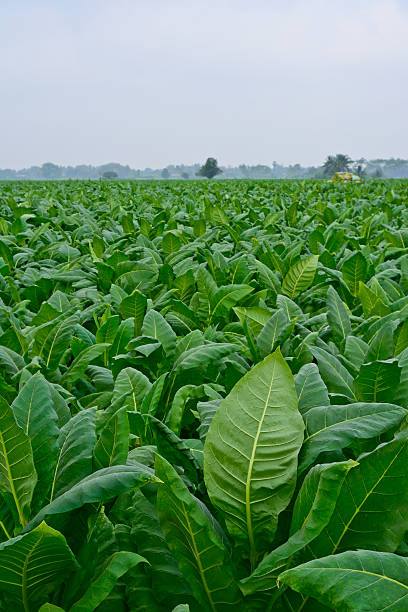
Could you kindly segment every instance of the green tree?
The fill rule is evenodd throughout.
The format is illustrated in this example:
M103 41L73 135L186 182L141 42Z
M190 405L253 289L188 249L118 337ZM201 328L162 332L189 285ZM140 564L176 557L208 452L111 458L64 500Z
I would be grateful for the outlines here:
M349 170L352 162L351 158L347 155L343 154L338 154L334 155L329 155L324 163L322 168L323 172L323 176L330 177L337 172L344 172Z
M166 168L164 168L161 173L161 177L164 179L168 179L170 175L169 170Z
M204 165L200 168L196 174L197 176L201 176L210 179L223 172L218 166L216 159L211 157L206 160Z
M116 172L112 171L106 171L102 173L102 178L107 179L113 179L118 178L118 174Z
M62 178L62 168L59 166L50 162L47 162L42 164L41 170L42 178L47 179L57 179Z

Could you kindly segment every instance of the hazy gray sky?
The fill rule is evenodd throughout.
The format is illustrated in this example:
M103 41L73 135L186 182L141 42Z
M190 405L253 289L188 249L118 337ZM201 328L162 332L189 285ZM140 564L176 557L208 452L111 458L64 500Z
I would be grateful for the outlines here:
M213 155L224 165L282 162L320 164L329 153L345 152L354 157L408 157L408 0L56 0L0 0L0 167L18 168L50 161L61 164L120 162L136 167L162 167L170 163L192 163Z

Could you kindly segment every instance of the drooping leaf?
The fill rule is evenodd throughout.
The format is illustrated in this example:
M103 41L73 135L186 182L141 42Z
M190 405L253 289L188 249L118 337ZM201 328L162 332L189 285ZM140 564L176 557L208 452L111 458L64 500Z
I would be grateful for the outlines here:
M179 566L189 583L195 597L204 609L214 610L221 609L227 610L239 606L241 599L239 588L233 576L232 567L228 552L213 526L185 485L170 464L157 454L155 466L156 475L164 482L158 489L157 506L161 527L169 547L177 559Z
M124 551L120 551L113 554L100 574L91 584L83 596L70 608L70 612L93 612L105 599L110 593L114 587L118 579L135 566L140 563L146 563L146 559L136 553Z
M387 610L394 612L401 612L406 609L408 601L408 559L395 554L384 552L376 552L369 550L360 550L346 552L317 559L288 570L280 575L279 582L305 595L311 596L334 610L341 610L345 612L380 612Z
M353 403L348 405L316 407L310 410L304 415L306 431L299 461L299 469L301 473L323 452L338 451L348 447L358 440L372 438L380 435L392 428L396 428L407 414L405 409L392 404L370 403Z
M52 321L43 326L41 326L34 336L33 355L37 355L43 358L48 369L52 371L57 368L64 353L68 348L78 320L78 316L74 314L65 319L63 315L57 321Z
M98 470L80 481L43 508L31 521L25 528L26 531L35 527L46 517L71 511L82 506L87 503L97 502L102 503L112 499L121 493L128 490L148 483L157 481L151 469L133 461L131 465L123 465L113 466Z
M108 343L100 343L88 347L79 354L74 360L67 371L63 376L63 383L67 385L71 384L83 376L89 364L102 355L111 345Z

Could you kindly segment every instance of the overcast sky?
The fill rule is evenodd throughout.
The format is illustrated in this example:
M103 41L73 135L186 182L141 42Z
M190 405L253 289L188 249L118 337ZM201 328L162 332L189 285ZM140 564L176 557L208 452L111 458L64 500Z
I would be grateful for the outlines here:
M352 157L408 157L408 0L30 0L0 0L0 167L20 168L49 161L61 164L100 163L115 161L139 168L203 161L208 156L215 156L222 165L282 162L286 163L320 164L329 153L345 152Z

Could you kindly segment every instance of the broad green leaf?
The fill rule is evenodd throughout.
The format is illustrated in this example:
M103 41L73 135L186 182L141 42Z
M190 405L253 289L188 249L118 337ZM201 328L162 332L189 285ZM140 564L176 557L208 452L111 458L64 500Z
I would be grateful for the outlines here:
M179 236L173 231L169 231L164 234L162 238L161 246L164 253L169 254L174 253L178 251L182 245L182 242Z
M352 295L357 296L359 292L359 283L367 280L367 261L361 252L357 251L343 263L341 270L343 278Z
M157 482L157 479L149 468L135 462L130 465L121 465L109 467L99 470L86 477L55 499L38 513L25 528L25 532L36 526L47 516L64 513L82 507L84 504L96 502L101 503L111 500L121 493L130 489L142 486L151 482Z
M390 313L391 311L390 307L384 303L382 299L367 287L364 283L360 281L359 285L358 294L363 308L364 314L366 318L375 315L383 317Z
M259 334L262 330L270 318L272 313L267 308L255 307L234 307L233 310L238 317L239 320L242 326L246 317L247 317L250 326L254 334Z
M17 610L27 611L37 609L49 598L49 593L54 591L63 582L69 578L69 573L79 567L63 535L42 522L39 526L28 533L18 536L0 544L0 588L12 599Z
M397 357L404 350L408 347L408 320L405 320L398 332L396 339L394 353L393 357Z
M334 554L345 550L361 548L394 552L402 540L406 531L406 517L408 510L408 474L406 468L408 457L408 446L407 431L403 430L391 441L383 444L370 453L359 457L359 465L347 474L339 496L333 516L326 528L313 542L310 547L314 557L320 557L329 554Z
M103 354L112 344L106 343L102 343L90 346L81 352L74 360L65 374L64 374L62 379L64 384L68 385L73 383L83 376L89 364L91 363Z
M112 399L113 401L117 401L121 396L125 396L127 402L127 406L136 411L140 410L142 402L152 386L148 378L141 372L133 368L129 367L123 369L118 375L115 384Z
M58 368L61 358L69 346L73 334L79 317L75 314L67 318L60 318L56 321L52 321L39 329L34 335L33 356L39 356L43 358L48 369L52 371Z
M354 365L358 371L365 360L366 355L369 349L369 346L362 338L353 336L348 336L346 340L344 352L344 356Z
M37 490L42 501L50 488L52 478L52 472L57 460L59 430L57 424L58 417L54 409L50 391L50 386L41 374L37 373L25 383L12 405L12 409L17 422L31 442L33 460L38 477Z
M394 332L394 325L390 322L386 322L378 331L370 342L368 351L365 358L365 362L371 362L379 360L385 360L393 358L394 346L393 338Z
M92 456L96 438L95 429L95 408L90 408L80 412L68 421L61 430L58 440L58 445L59 449L55 467L52 471L52 480L50 496L50 503L56 497L64 493L92 472Z
M367 402L383 402L392 400L400 382L401 370L398 364L397 360L385 360L381 361L376 361L362 365L358 376L354 381L354 386L358 399Z
M134 322L135 337L139 336L141 333L143 322L145 315L147 303L147 298L139 290L135 289L131 295L123 299L119 306L119 311L123 319L133 318Z
M263 358L272 353L287 335L287 331L292 329L293 326L291 321L289 321L284 311L280 309L274 313L266 323L260 332L256 340L261 358Z
M243 284L239 285L231 285L223 286L217 289L210 299L210 315L209 322L210 324L215 319L219 317L227 316L232 308L238 302L247 296L253 291L253 287Z
M70 608L70 612L92 612L103 602L113 589L118 579L135 566L140 563L146 563L146 559L139 555L132 552L120 551L113 554L100 574L91 584L83 596Z
M209 343L188 349L181 354L174 363L173 368L174 372L183 371L195 368L200 368L205 369L208 365L216 363L237 350L235 345L227 343Z
M206 396L206 392L205 385L195 386L197 385L187 385L178 389L173 399L172 404L166 416L166 424L176 435L180 436L181 425L186 404L190 399L195 400Z
M327 292L327 319L332 331L334 338L340 342L344 342L346 340L347 336L351 334L351 324L348 312L342 300L334 288L330 286Z
M309 410L304 416L306 431L299 461L299 471L303 472L322 452L335 451L340 451L363 439L375 438L392 428L396 428L407 414L405 409L392 404L370 403L354 403L346 405L316 407Z
M291 299L285 295L279 294L276 299L276 306L280 309L284 311L289 321L293 321L302 316L302 311L300 307Z
M327 389L320 375L319 370L315 363L303 365L295 377L295 384L298 397L298 409L302 414L306 412L311 408L319 406L329 406L330 402Z
M111 360L125 351L125 347L129 344L130 340L134 338L134 323L133 319L127 319L121 322L113 343L109 350L109 359Z
M330 392L342 394L351 399L356 399L355 391L353 387L354 381L352 376L349 372L335 356L322 348L313 346L309 348L317 361L320 374Z
M329 521L332 515L345 477L349 470L356 466L357 462L351 461L329 464L322 464L314 467L307 475L300 490L295 503L289 539L266 556L252 574L240 582L241 589L245 595L264 590L270 590L276 587L276 579L283 570L292 565L296 564L296 554L303 549L318 536Z
M157 412L160 402L167 376L167 373L164 373L153 383L148 392L145 396L142 402L140 410L141 413L144 414L148 413L153 415Z
M214 399L208 402L197 402L197 409L200 419L201 423L197 430L201 440L205 440L209 428L213 418L222 400L221 395L219 399Z
M8 267L10 272L13 270L14 266L13 256L11 251L7 245L3 240L0 240L0 255L4 260L6 263Z
M300 260L290 268L283 280L282 287L282 293L289 297L292 300L301 293L307 289L312 285L318 264L319 255L313 255Z
M112 414L102 430L99 438L96 444L94 452L94 465L97 470L115 465L125 464L127 459L129 443L129 424L127 414L127 407L124 406Z
M162 315L154 310L149 310L145 316L143 323L142 330L143 335L155 338L161 343L168 358L170 358L174 352L177 338L175 333L169 324Z
M297 456L303 440L304 425L297 407L297 398L293 376L278 350L256 366L241 379L220 405L212 421L206 439L204 451L204 472L207 489L212 503L224 512L229 530L234 537L249 547L252 565L261 552L268 548L275 533L278 515L288 505L296 483Z
M185 441L179 437L164 423L150 414L141 415L134 412L128 412L131 432L136 434L144 440L148 434L148 444L155 444L159 453L174 465L182 467L187 477L192 481L197 481L197 470L199 466L192 451Z
M12 410L0 396L0 489L7 495L6 500L11 511L16 514L16 520L18 520L23 528L30 517L30 507L35 486L37 482L37 476L34 465L32 449L30 439L23 429L17 425Z
M158 487L157 506L161 528L166 538L166 542L176 558L179 566L190 585L196 599L205 610L227 610L240 605L241 599L239 588L233 576L231 561L228 552L209 519L189 492L186 486L168 462L157 454L155 466L156 475L164 482Z
M279 578L279 582L304 595L311 596L332 609L347 612L382 612L386 610L393 612L403 612L408 606L408 559L395 554L384 552L375 552L370 550L346 551L345 552L313 560L282 573Z
M192 596L190 588L185 578L178 568L176 559L170 551L163 533L160 527L159 518L155 506L149 502L140 490L136 490L129 501L130 505L127 510L129 517L126 522L131 524L131 536L138 544L139 554L143 555L151 565L152 586L156 599L164 605L169 605L171 601L190 601Z
M100 344L105 343L112 344L115 338L119 328L120 319L118 315L115 315L108 318L101 326L96 333L96 343Z
M26 364L23 357L19 354L8 348L4 346L0 346L0 363L5 370L5 372L11 376L17 374L20 370L24 368Z

